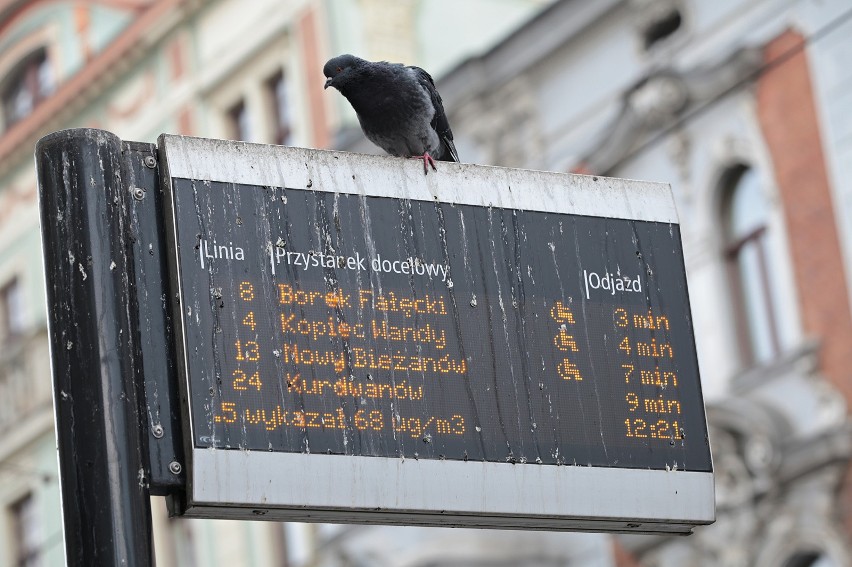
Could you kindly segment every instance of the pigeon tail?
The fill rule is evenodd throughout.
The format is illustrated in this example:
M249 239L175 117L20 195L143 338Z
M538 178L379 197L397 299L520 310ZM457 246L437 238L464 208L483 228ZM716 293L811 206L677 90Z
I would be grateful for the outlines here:
M460 162L460 160L452 138L444 136L441 139L442 144L441 145L443 150L439 159L443 161Z

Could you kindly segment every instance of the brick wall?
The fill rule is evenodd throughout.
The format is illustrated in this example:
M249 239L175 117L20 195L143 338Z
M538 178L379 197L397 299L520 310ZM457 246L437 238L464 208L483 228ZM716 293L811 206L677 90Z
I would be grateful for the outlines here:
M803 326L806 335L820 340L819 371L845 395L848 404L852 408L852 321L835 214L822 145L807 56L807 49L800 34L794 31L786 31L765 47L764 58L769 67L757 82L757 97L758 119L773 162L774 174L785 215ZM845 520L847 534L852 534L852 474L843 485L842 496L847 505L840 508L849 511Z

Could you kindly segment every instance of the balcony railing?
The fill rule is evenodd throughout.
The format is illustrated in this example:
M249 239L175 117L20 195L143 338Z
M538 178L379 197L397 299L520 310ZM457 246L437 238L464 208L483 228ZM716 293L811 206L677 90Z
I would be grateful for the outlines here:
M42 328L25 335L13 337L0 343L0 435L24 421L32 414L50 407L52 402L52 392L48 338L46 329Z

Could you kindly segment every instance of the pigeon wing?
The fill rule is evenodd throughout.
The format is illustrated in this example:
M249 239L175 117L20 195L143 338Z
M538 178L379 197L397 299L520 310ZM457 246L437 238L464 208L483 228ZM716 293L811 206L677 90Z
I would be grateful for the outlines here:
M442 100L434 84L432 77L424 69L414 66L409 67L415 72L419 84L429 93L435 112L434 116L431 122L431 126L437 133L441 141L442 147L441 156L435 156L439 159L446 161L452 161L459 162L459 158L453 140L453 135L446 115L443 106Z

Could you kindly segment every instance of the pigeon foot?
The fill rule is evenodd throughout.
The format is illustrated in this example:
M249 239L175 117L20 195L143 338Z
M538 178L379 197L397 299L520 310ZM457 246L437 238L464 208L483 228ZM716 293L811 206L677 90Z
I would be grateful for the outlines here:
M424 175L428 175L428 169L427 164L431 166L433 171L437 171L436 163L433 157L432 157L427 150L422 156L412 156L411 160L412 159L418 159L423 160Z

